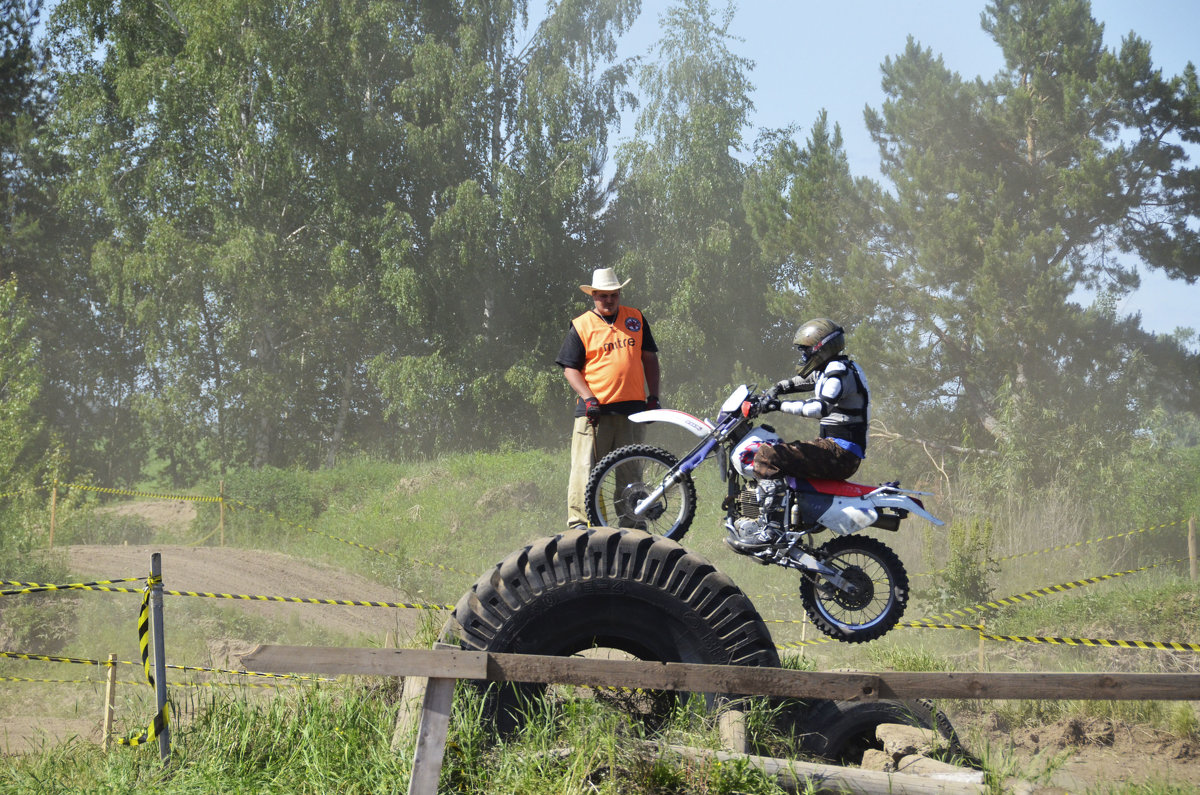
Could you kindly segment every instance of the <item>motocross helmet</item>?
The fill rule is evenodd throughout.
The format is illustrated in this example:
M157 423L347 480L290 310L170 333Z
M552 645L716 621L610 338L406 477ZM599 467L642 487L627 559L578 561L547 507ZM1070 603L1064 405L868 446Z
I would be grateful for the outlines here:
M829 318L817 318L803 323L795 334L793 342L801 356L798 368L798 374L803 377L809 375L841 353L845 347L845 336L843 328Z

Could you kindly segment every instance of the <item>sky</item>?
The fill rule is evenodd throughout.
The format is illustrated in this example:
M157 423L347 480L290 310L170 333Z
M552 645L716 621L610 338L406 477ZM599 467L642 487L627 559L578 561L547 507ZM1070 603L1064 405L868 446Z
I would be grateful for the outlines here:
M798 138L803 141L821 108L828 111L830 122L840 125L852 173L879 179L879 155L865 128L863 108L881 108L880 67L885 58L903 53L908 35L943 58L946 67L968 79L993 76L1004 64L999 49L979 24L986 0L740 0L729 32L739 40L730 49L756 63L749 80L754 84L752 126L761 129L799 125ZM1189 0L1092 0L1092 15L1104 25L1104 46L1115 49L1131 30L1151 44L1151 59L1167 76L1180 74L1189 61L1200 66L1200 3ZM1200 329L1200 285L1168 280L1157 271L1143 268L1140 272L1143 286L1118 307L1123 314L1141 313L1143 327L1157 333L1169 333L1179 326ZM642 13L622 42L622 55L645 54L658 38L658 20L672 0L642 0ZM622 134L632 130L632 119L623 125ZM1200 148L1193 155L1193 164L1200 159ZM747 134L747 147L753 143L753 133ZM713 0L713 8L722 8L721 0Z

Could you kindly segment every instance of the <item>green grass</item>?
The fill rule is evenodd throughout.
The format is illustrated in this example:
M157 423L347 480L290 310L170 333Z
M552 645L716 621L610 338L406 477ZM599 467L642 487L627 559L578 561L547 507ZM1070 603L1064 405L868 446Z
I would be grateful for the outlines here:
M171 764L164 768L154 745L105 753L90 743L74 742L49 750L0 760L0 790L9 793L114 792L162 794L224 792L285 793L389 793L406 791L412 764L410 741L393 751L391 745L396 708L394 684L364 680L352 685L315 686L256 703L215 693L193 722L173 733ZM498 742L480 718L482 700L474 690L464 687L457 693L439 791L505 793L696 793L782 793L770 778L744 764L695 763L681 766L646 752L639 728L620 713L592 700L565 700L533 713L518 736ZM700 747L716 747L716 729L703 717L690 710L675 720L676 732Z

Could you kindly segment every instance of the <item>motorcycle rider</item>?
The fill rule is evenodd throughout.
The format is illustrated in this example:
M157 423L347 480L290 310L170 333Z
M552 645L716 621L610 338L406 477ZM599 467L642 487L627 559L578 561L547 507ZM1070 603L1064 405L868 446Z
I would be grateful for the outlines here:
M854 474L865 456L869 415L869 391L863 371L845 353L845 333L842 327L828 318L816 318L801 324L792 341L800 354L797 376L779 381L767 390L760 402L751 406L751 415L775 410L820 420L820 437L809 441L760 445L754 452L753 469L759 479L756 491L760 517L738 520L736 532L725 540L735 551L751 554L772 546L782 534L783 524L781 506L784 477L844 480ZM779 402L779 395L810 391L814 393L809 399Z

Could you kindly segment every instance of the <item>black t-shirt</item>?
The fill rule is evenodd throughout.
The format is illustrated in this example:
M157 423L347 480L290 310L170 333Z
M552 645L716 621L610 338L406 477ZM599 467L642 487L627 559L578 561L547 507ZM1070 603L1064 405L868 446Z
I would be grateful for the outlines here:
M586 362L586 352L581 338L572 322L555 361L559 366L582 370ZM623 401L623 402L602 405L602 413L627 415L645 409L645 401ZM658 350L651 332L649 324L643 314L642 341L642 351L656 353ZM584 416L584 401L576 396L574 416ZM617 317L615 313L611 318L600 316L611 325Z

